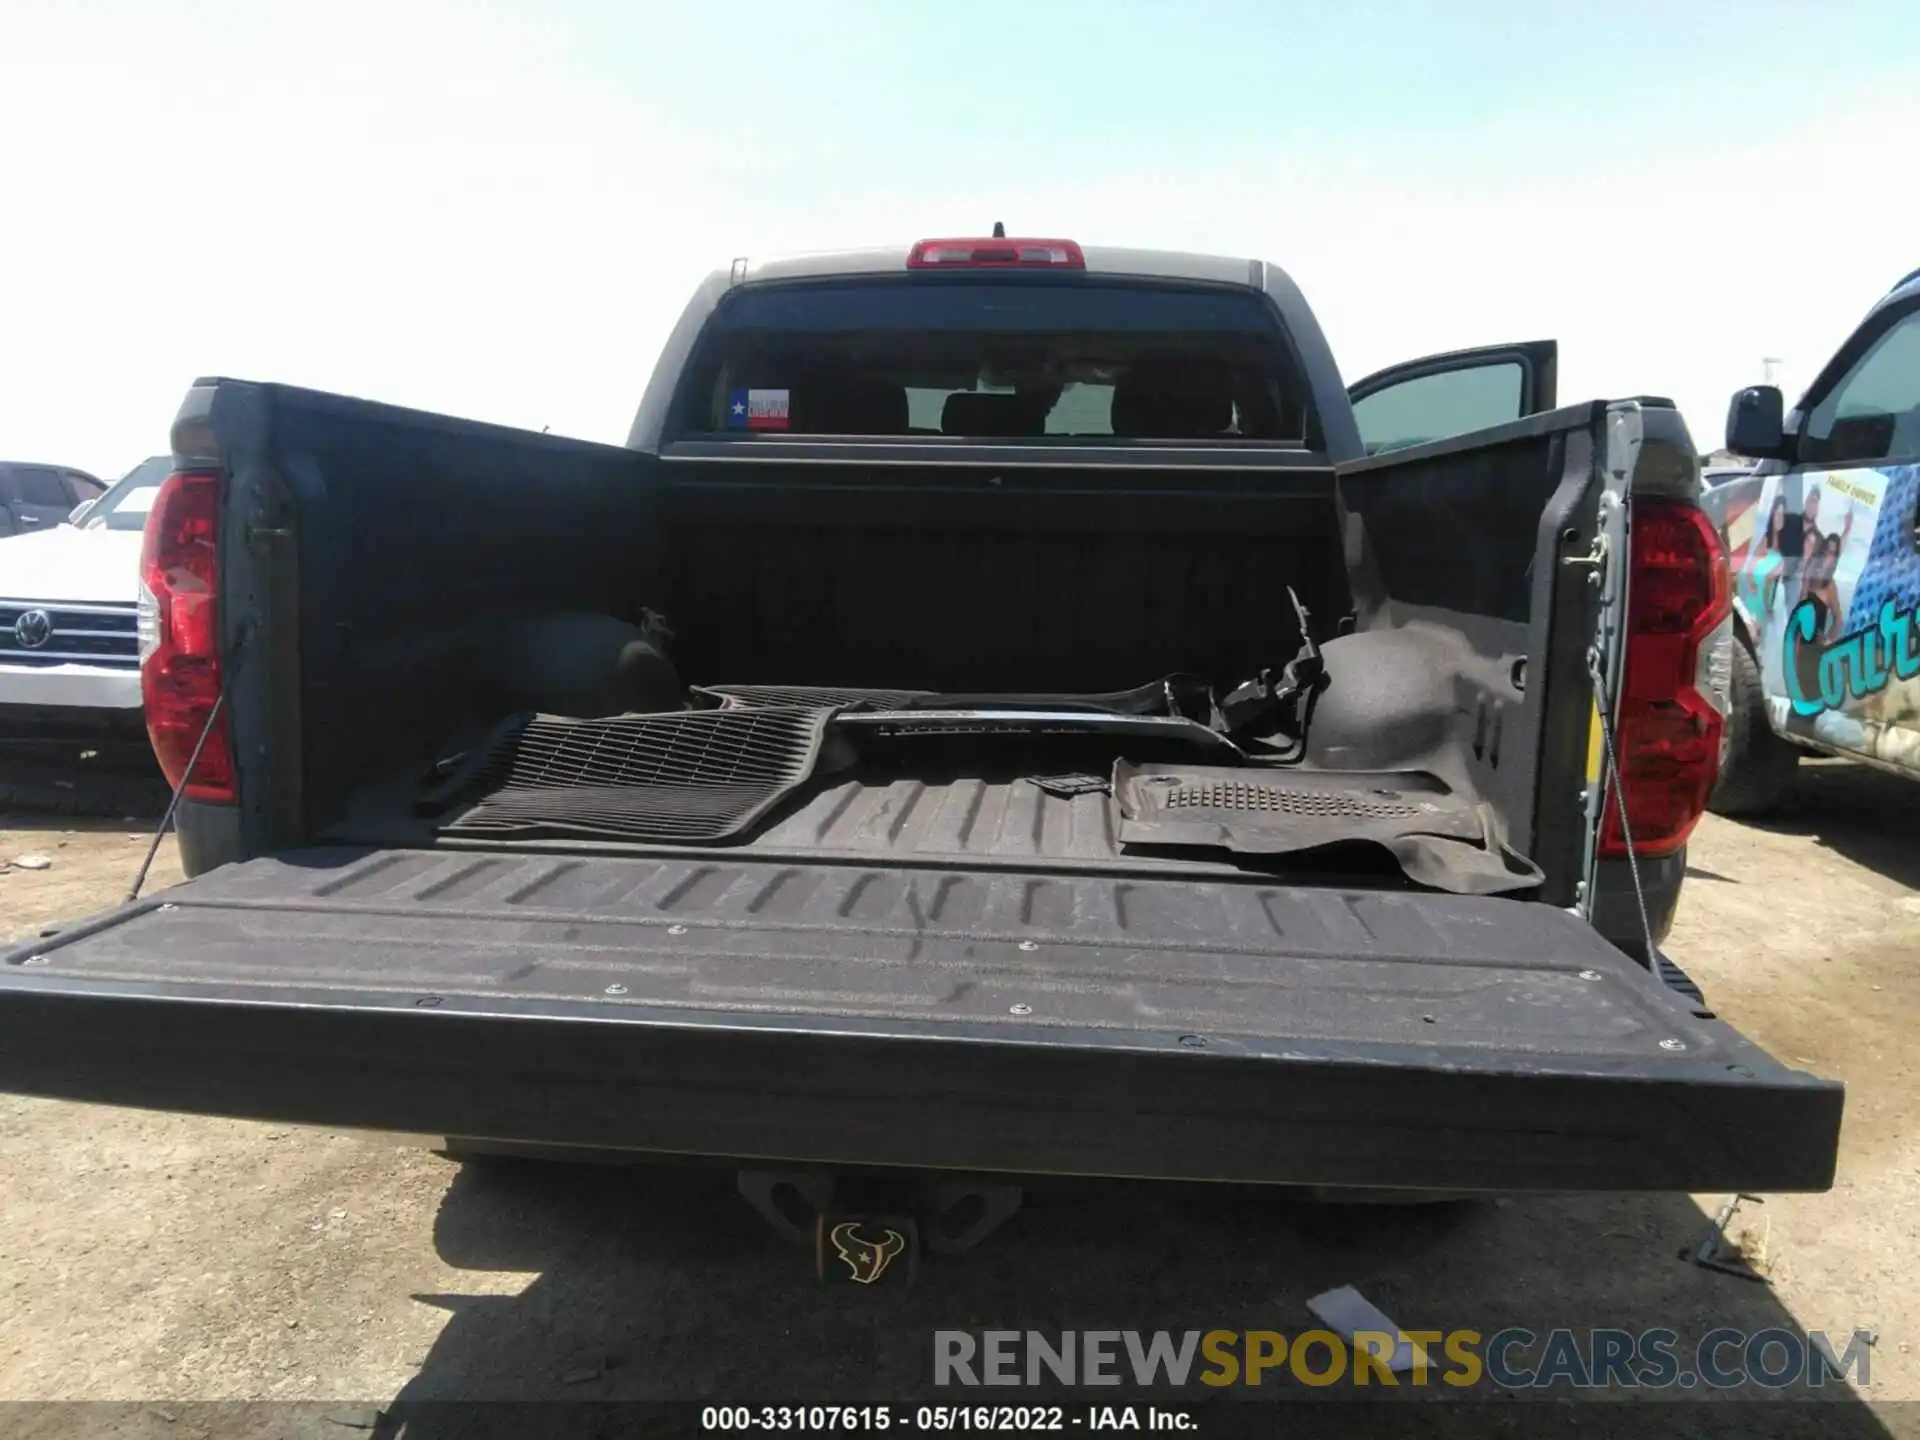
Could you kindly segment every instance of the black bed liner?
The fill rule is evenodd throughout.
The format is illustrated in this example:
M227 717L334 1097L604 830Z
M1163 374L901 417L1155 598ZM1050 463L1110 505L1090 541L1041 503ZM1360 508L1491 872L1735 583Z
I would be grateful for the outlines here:
M1821 1189L1832 1183L1841 1087L1784 1068L1555 908L1484 897L1298 888L1263 882L786 863L719 853L645 859L315 849L227 868L8 954L0 965L0 1089L89 1100L414 1133L825 1163L1458 1189Z

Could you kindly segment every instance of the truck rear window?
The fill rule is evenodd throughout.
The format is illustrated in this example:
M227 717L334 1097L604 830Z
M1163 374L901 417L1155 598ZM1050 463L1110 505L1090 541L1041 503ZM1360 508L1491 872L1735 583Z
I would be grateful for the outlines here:
M1308 430L1308 403L1273 311L1252 291L1016 278L891 277L885 279L744 289L725 301L708 327L681 398L681 429L696 434L922 435L1006 439L1077 437L1300 442Z

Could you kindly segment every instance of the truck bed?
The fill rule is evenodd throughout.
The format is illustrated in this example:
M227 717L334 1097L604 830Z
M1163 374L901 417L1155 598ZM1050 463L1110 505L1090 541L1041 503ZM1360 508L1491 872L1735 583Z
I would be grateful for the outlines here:
M1560 910L1481 897L1284 885L1265 878L773 859L756 851L637 857L317 848L231 866L7 954L0 966L0 1089L110 1103L508 1141L815 1163L1357 1186L1485 1189L1825 1189L1833 1178L1841 1087L1783 1068ZM892 810L903 835L919 805Z
M851 862L917 868L956 866L981 870L1089 871L1183 878L1245 878L1246 869L1223 853L1195 848L1171 853L1121 847L1112 801L1105 792L1058 795L1016 773L952 778L832 777L811 783L724 853L736 859ZM402 776L361 796L353 813L321 839L333 846L422 849L441 843L436 820L407 813L415 787L413 776ZM605 842L514 839L510 851L562 855L607 850ZM685 847L626 841L620 851L632 855L685 854ZM457 838L445 844L506 853L508 844ZM1372 867L1379 876L1399 874L1384 861Z

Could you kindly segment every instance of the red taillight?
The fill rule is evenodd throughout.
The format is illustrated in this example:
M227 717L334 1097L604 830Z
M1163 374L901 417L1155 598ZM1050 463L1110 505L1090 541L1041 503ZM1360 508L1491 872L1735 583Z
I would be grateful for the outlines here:
M186 775L185 797L214 804L235 802L233 754L225 715L207 731L222 689L220 633L218 621L218 556L219 476L209 473L184 472L171 475L160 487L145 524L140 570L139 619L143 705L150 739L167 782L177 788ZM189 777L187 767L204 733L206 738Z
M1707 682L1711 645L1731 612L1727 554L1706 515L1691 503L1642 498L1632 501L1625 657L1615 739L1635 854L1662 856L1681 848L1703 812L1717 773L1725 717ZM1599 844L1601 855L1620 856L1627 852L1616 797L1608 793Z
M1057 239L997 238L924 240L914 245L908 255L907 267L911 269L946 268L1085 268L1084 254L1077 242Z

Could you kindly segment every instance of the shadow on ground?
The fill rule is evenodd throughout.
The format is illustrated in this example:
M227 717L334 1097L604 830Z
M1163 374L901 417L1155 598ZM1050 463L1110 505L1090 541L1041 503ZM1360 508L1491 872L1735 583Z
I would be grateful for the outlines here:
M436 1224L436 1246L445 1261L463 1269L539 1272L519 1296L418 1296L448 1311L447 1323L416 1377L388 1407L376 1433L394 1440L484 1433L486 1411L441 1406L457 1400L576 1402L499 1411L500 1432L582 1433L590 1403L696 1399L726 1402L1064 1402L1073 1407L1137 1397L1125 1391L936 1390L932 1383L935 1330L1268 1329L1294 1334L1314 1326L1306 1298L1351 1283L1405 1328L1548 1331L1558 1326L1668 1327L1680 1334L1682 1358L1714 1327L1801 1332L1766 1286L1704 1270L1678 1258L1700 1240L1707 1219L1687 1197L1560 1197L1422 1207L1322 1206L1237 1188L1048 1185L975 1254L928 1261L912 1291L867 1291L818 1285L809 1261L753 1216L724 1174L692 1169L607 1169L493 1161L469 1163L448 1190ZM1890 1433L1843 1383L1749 1404L1683 1399L1584 1402L1560 1408L1506 1395L1484 1381L1467 1401L1437 1385L1413 1397L1457 1402L1417 1405L1422 1433L1512 1433L1883 1436ZM1367 1419L1324 1405L1288 1405L1287 1434L1312 1416L1378 1434L1413 1409L1372 1407ZM1241 1401L1330 1398L1272 1378ZM1183 1403L1215 1397L1197 1384L1176 1397Z
M1920 783L1843 760L1803 761L1791 802L1780 814L1748 823L1774 834L1805 837L1909 889L1920 890L1920 847L1913 840L1920 827Z
M58 818L91 816L109 819L132 816L152 820L163 814L171 794L152 757L116 753L109 756L87 751L86 758L49 759L39 755L22 755L0 745L0 823L23 825Z

